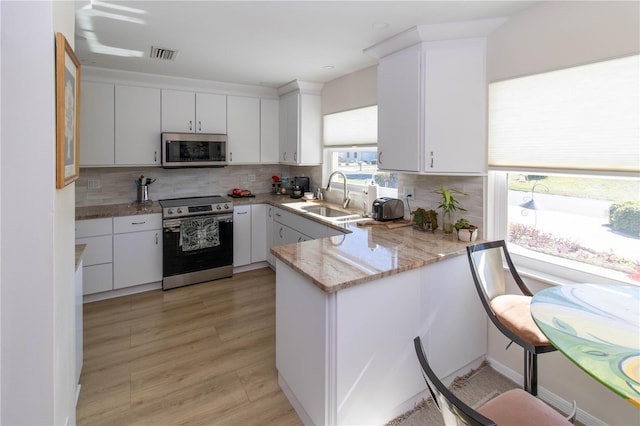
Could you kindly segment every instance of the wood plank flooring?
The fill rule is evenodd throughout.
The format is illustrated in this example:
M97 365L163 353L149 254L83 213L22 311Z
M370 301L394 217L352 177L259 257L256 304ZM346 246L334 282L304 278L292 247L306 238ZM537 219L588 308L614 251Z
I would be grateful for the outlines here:
M84 362L81 379L81 390L77 407L77 425L302 425L301 421L278 386L275 364L275 274L271 269L265 268L236 275L231 278L164 291L158 290L84 305Z

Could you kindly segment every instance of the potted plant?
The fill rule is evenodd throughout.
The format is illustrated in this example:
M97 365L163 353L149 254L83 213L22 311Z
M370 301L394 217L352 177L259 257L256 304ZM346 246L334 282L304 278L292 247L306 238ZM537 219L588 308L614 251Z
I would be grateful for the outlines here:
M471 225L469 221L465 218L461 218L456 222L454 226L456 230L459 241L471 242L477 240L478 227L474 225Z
M456 211L467 211L452 194L467 195L467 194L463 192L455 189L446 189L441 186L439 190L433 191L442 196L442 200L438 208L441 208L443 212L443 216L442 220L443 224L443 231L446 233L453 233L453 213Z
M429 231L433 232L438 226L437 217L437 213L433 210L426 210L422 208L417 208L413 213L413 219L414 225L418 228L423 231Z

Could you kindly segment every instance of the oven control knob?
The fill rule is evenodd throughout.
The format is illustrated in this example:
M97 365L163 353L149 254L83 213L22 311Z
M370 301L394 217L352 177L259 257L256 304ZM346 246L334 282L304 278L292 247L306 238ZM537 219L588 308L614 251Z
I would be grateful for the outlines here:
M225 210L228 210L229 209L229 205L227 204L225 204L224 207Z
M222 208L223 207L219 204L217 204L216 207L217 210L221 210Z
M167 213L168 215L172 215L173 214L173 210L172 209L168 209Z
M178 208L177 211L178 214L182 214L182 209L180 208Z

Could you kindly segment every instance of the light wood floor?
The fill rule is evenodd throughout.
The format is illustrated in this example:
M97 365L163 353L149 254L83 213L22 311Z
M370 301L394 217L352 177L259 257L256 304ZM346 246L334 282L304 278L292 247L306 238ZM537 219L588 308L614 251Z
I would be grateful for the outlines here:
M278 385L275 364L275 273L268 268L237 274L231 278L166 291L158 290L84 305L84 361L77 412L77 425L298 425L302 424Z

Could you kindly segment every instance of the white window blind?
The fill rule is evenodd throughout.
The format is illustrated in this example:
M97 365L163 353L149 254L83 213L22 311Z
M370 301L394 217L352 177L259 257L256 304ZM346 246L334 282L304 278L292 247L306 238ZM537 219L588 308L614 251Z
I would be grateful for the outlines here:
M506 169L537 170L556 170L636 173L640 171L640 57L638 55L493 83L489 85L489 167L494 170Z
M336 113L328 114L324 116L324 125L323 130L325 146L332 146L341 145L345 146L360 145L373 145L377 144L377 105Z

